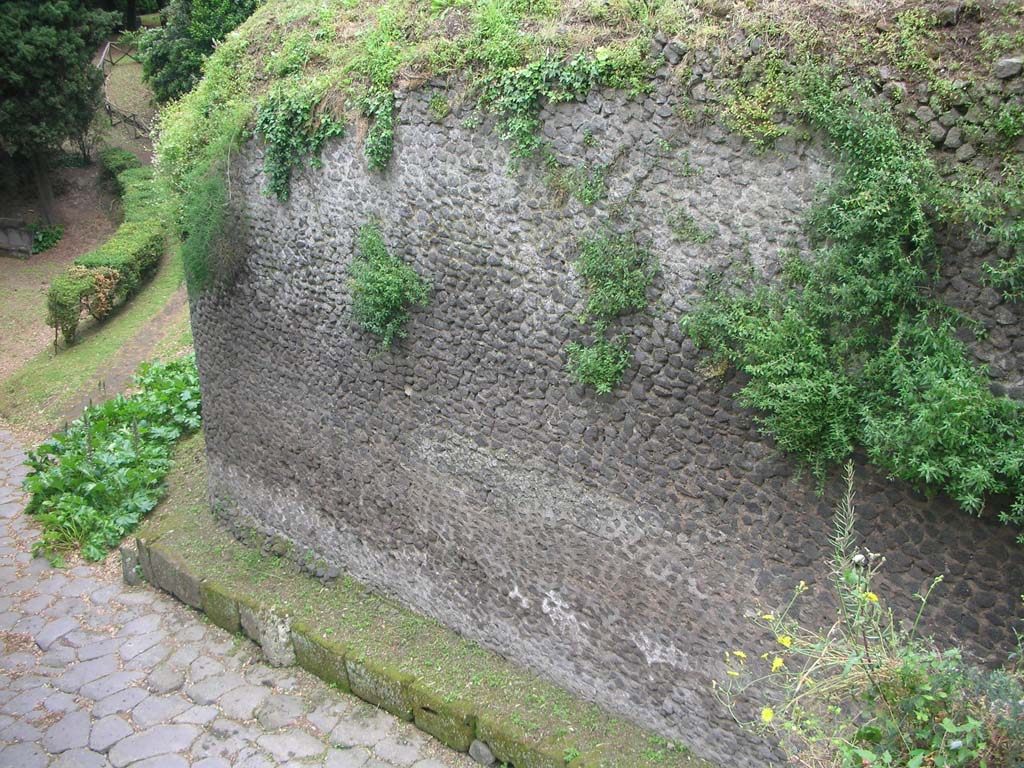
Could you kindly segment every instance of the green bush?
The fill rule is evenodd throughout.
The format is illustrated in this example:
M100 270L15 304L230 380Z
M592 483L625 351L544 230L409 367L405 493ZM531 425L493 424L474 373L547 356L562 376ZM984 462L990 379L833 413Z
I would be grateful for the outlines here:
M59 562L63 552L79 547L86 560L100 560L156 506L164 491L162 481L170 466L174 443L181 436L198 430L200 423L200 392L194 361L190 358L163 364L143 365L134 380L139 392L129 397L118 396L99 405L88 407L81 417L29 454L27 464L32 468L23 485L32 496L26 511L41 522L44 533L32 550Z
M826 198L810 216L810 232L817 247L812 255L788 259L781 286L755 278L761 284L749 291L712 276L703 303L682 322L684 332L750 377L740 393L741 403L760 412L759 419L778 444L823 478L828 467L844 460L859 446L886 472L927 490L948 492L969 512L980 513L986 496L1009 493L1015 502L1000 518L1015 525L1024 523L1024 415L1020 404L991 393L985 373L976 367L956 337L955 314L931 295L938 258L934 232L937 223L953 218L965 202L942 182L923 145L904 137L889 113L877 111L820 78L803 82L803 109L811 124L827 134L842 168Z
M63 226L59 225L48 226L41 224L30 224L28 228L32 236L32 240L31 253L36 254L41 253L55 246L62 239L64 232Z
M566 348L568 358L567 369L574 380L584 386L592 386L599 394L608 394L620 382L626 369L633 358L624 336L612 341L606 338L606 323L597 323L594 328L595 340L590 347L571 341Z
M344 135L344 126L329 114L320 112L316 109L323 97L323 86L316 83L306 83L300 78L293 78L279 83L268 93L256 114L256 131L267 144L265 172L269 178L269 191L280 200L288 200L290 193L290 180L294 167L301 167L307 156L314 167L319 165L319 154L323 145L329 138Z
M1017 648L1015 662L1003 670L979 670L967 665L957 648L944 649L917 635L921 613L940 577L918 599L921 607L913 624L905 628L886 607L875 586L884 558L855 546L852 470L847 468L847 493L836 512L829 580L837 616L829 628L810 627L797 622L799 599L809 588L801 581L791 599L778 610L759 610L750 617L759 635L773 638L767 650L737 648L727 652L728 675L714 687L720 699L743 727L769 737L783 750L790 764L826 768L899 767L1017 768L1024 764L1024 673Z
M350 267L353 315L363 328L379 336L383 347L388 349L396 338L403 338L407 335L404 326L410 318L409 308L414 305L425 306L429 295L429 285L412 268L387 251L382 234L376 225L368 224L360 228L357 241L357 250Z
M119 194L123 194L124 190L120 186L118 182L119 175L128 170L140 168L142 164L132 152L116 147L106 147L98 153L101 181L116 187Z
M205 60L213 51L216 44L253 13L257 4L256 0L172 0L168 7L166 26L148 32L141 37L139 49L143 64L144 77L159 101L167 102L178 98L193 88L202 76L202 67Z
M47 296L47 323L63 336L65 343L73 344L82 313L86 312L98 321L106 316L116 303L124 301L138 291L146 277L156 268L165 249L165 236L162 204L156 189L151 168L130 167L116 176L118 186L124 191L122 200L126 219L111 238L97 249L78 258L66 272L53 280ZM111 167L121 167L124 157L111 153Z
M572 341L567 346L567 370L576 382L585 386L593 386L598 393L609 393L620 381L632 358L624 336L614 340L607 339L610 321L622 315L642 310L648 305L647 292L659 269L657 261L650 250L629 236L603 235L583 240L580 246L580 254L573 266L584 281L587 298L580 320L583 324L592 323L591 332L595 340L589 347Z

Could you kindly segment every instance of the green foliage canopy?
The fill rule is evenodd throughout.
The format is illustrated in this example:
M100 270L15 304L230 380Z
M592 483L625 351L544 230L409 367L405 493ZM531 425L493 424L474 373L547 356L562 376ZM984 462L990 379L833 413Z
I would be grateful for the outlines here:
M68 138L81 136L86 130L99 103L102 73L91 65L91 58L99 45L116 23L118 15L90 9L80 0L54 0L47 2L4 0L0 5L0 147L10 154L32 155L57 148Z
M144 75L159 101L169 101L179 97L193 88L202 76L202 66L205 59L213 50L215 44L252 14L256 6L256 0L172 0L167 13L167 25L147 33L140 41Z

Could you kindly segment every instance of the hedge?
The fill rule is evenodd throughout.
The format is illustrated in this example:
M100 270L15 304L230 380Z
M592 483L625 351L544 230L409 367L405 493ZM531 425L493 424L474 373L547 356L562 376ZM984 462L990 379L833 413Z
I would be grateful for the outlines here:
M113 180L122 200L124 221L112 237L102 246L76 259L71 267L52 281L47 298L47 324L60 332L67 344L73 343L82 314L87 313L98 321L106 316L116 304L125 301L138 291L146 277L156 268L165 246L164 224L159 196L152 169L141 165L132 153L112 148L100 152L101 176Z

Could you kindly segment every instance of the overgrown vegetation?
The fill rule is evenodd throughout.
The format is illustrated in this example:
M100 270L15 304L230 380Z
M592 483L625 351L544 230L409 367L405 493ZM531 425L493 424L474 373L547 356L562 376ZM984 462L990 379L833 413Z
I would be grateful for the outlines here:
M323 98L325 85L318 82L299 82L289 80L278 83L267 95L256 114L256 130L267 146L265 165L269 191L281 200L287 200L290 193L290 181L293 169L302 165L307 160L315 167L319 165L320 150L328 138L344 135L344 125L331 115L316 109Z
M620 316L645 309L648 303L648 290L659 269L657 260L648 248L636 241L633 236L606 234L581 241L579 258L573 265L583 281L588 296L579 321L588 327L593 340L590 346L571 341L566 348L568 358L567 369L574 380L581 385L593 387L600 394L610 393L621 380L632 358L626 337L608 338L611 322Z
M956 649L945 650L917 635L918 623L932 589L917 597L921 603L916 621L908 627L899 624L876 589L884 558L855 545L852 468L847 467L847 492L836 512L829 574L837 612L834 623L826 629L806 626L796 619L800 598L809 588L801 581L788 604L769 612L759 611L751 617L756 627L773 639L765 654L737 649L727 652L728 674L715 691L741 724L779 744L791 764L821 768L859 768L863 766L1007 768L1024 764L1024 678L1019 647L1010 666L1000 670L973 669Z
M43 527L43 536L32 549L59 564L63 553L78 547L86 560L100 560L156 506L164 491L163 483L177 439L198 429L200 422L200 393L194 361L190 357L163 364L143 365L135 379L136 394L120 396L86 409L82 416L29 454L28 463L32 470L23 484L32 497L26 511L37 518Z
M31 252L34 254L42 253L58 244L64 233L64 227L60 225L31 224L28 229L32 236Z
M846 459L856 447L865 450L871 461L893 475L930 491L946 490L969 512L980 513L987 495L1008 493L1016 499L1010 509L999 514L1006 523L1024 524L1024 419L1020 404L991 393L985 373L971 362L956 335L958 318L930 294L936 267L935 226L964 214L964 200L942 182L924 147L903 135L888 112L866 108L863 99L841 92L838 84L812 74L802 82L802 108L809 122L827 136L842 169L825 199L812 213L809 230L817 247L812 255L789 257L781 285L736 286L713 275L702 305L681 322L698 344L731 363L750 378L739 394L742 403L760 411L760 421L776 442L822 478L828 467Z
M47 323L62 335L66 344L73 344L82 314L87 313L98 321L107 316L116 304L124 301L138 291L144 280L156 267L165 249L164 220L161 201L154 185L152 169L140 167L138 161L129 153L101 153L105 176L114 178L121 193L125 219L114 235L101 247L76 259L67 271L53 280L47 296ZM115 174L115 169L128 167Z
M159 102L165 102L177 99L194 87L201 77L203 62L213 51L216 44L250 15L256 8L257 0L171 0L167 12L166 25L145 32L140 38L139 45L145 79Z
M405 326L410 318L410 308L416 305L425 306L429 296L429 284L410 266L388 252L381 232L377 224L367 224L360 228L357 239L357 249L350 266L353 317L366 330L379 336L382 347L388 350L395 339L407 337Z

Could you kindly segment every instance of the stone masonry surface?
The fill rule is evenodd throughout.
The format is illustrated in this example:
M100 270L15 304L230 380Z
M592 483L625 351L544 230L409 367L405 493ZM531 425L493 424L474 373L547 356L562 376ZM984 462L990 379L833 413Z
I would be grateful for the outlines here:
M676 324L697 296L707 271L743 271L748 261L772 274L786 245L801 241L801 219L829 172L822 147L786 138L772 152L758 153L714 124L694 126L679 117L673 94L659 91L634 102L610 92L546 110L543 135L563 164L607 168L608 198L588 207L556 196L545 185L546 169L530 162L510 173L508 147L490 126L467 128L458 112L439 123L429 114L430 86L404 98L394 160L385 174L369 173L356 134L325 148L322 167L298 174L287 204L265 196L261 146L252 143L231 167L242 256L231 279L194 298L192 306L214 501L219 514L241 534L253 528L290 539L298 556L344 571L576 691L693 747L698 754L724 764L768 760L764 747L737 732L710 692L730 649L758 651L745 612L785 601L799 579L813 586L801 618L821 622L828 605L824 571L837 479L818 497L812 478L798 476L733 398L741 382L711 370ZM947 499L927 500L866 467L857 476L859 528L867 546L888 556L886 575L897 612L907 616L934 575L946 575L926 614L927 631L988 661L999 661L1011 647L1024 564L1013 530L964 515ZM608 228L634 232L662 260L649 311L621 320L636 358L614 395L600 398L573 385L565 371L565 343L582 339L577 320L585 294L572 268L577 240ZM376 219L389 246L433 284L429 306L413 313L408 337L386 352L351 319L348 270L358 227ZM1024 344L1019 305L1004 302L979 276L987 254L950 244L944 283L993 334L975 350L1001 384L1019 395ZM672 231L680 213L714 236L706 243L687 242Z
M205 622L202 615L147 587L128 587L120 581L120 570L89 565L59 571L28 553L37 534L34 523L21 513L26 501L19 485L26 472L23 452L9 433L0 432L0 768L273 768L466 768L474 764L466 757L450 751L406 723L355 698L338 693L300 669L274 669L261 662L256 646Z

